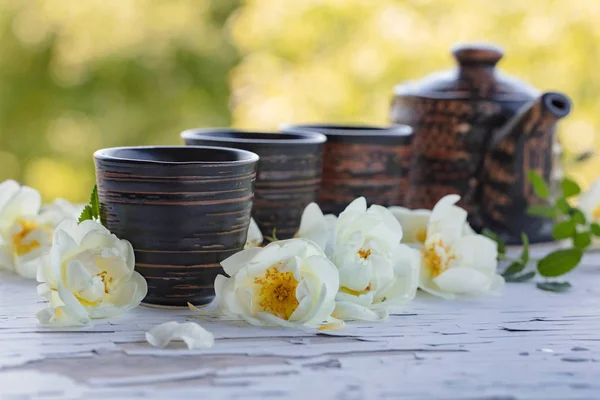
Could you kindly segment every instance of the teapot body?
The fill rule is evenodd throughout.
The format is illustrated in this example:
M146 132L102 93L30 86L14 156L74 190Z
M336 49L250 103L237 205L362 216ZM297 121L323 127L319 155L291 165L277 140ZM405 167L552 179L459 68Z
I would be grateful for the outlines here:
M403 205L412 209L430 209L446 194L457 194L461 196L460 205L468 211L470 223L475 230L491 229L509 243L520 243L522 233L526 233L532 243L549 240L552 227L551 221L529 216L526 209L531 205L542 204L544 200L536 198L528 179L528 171L534 170L548 181L552 181L555 161L555 123L570 112L570 100L562 94L551 92L540 95L536 89L521 81L503 74L494 67L504 54L495 46L475 44L455 47L453 53L458 65L455 69L431 75L419 81L397 85L391 107L390 118L392 123L409 125L413 128L412 157L406 188L403 198Z
M393 123L410 125L414 132L411 163L406 190L403 201L406 207L414 209L432 209L438 200L446 194L457 194L461 196L460 205L469 211L474 210L475 177L481 165L486 148L496 130L507 123L527 101L522 100L510 101L495 101L474 99L439 98L409 95L395 97L392 102L391 119Z

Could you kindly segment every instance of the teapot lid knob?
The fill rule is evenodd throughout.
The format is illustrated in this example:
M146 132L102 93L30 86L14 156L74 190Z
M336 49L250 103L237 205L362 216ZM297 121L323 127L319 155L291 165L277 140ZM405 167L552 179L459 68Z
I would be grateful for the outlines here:
M468 43L455 46L452 50L452 53L460 66L488 66L492 67L496 65L498 61L502 58L504 54L501 48L490 44L482 43Z

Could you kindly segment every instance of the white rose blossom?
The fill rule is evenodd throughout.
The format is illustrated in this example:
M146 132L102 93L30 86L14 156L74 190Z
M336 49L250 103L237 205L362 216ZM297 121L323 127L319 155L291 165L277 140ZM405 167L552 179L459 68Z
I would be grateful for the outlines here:
M50 253L44 258L44 262L38 272L38 281L43 282L38 287L38 293L50 301L49 307L38 312L37 317L41 324L47 326L82 326L90 323L92 319L113 317L138 305L147 293L147 284L143 277L133 269L135 264L133 248L128 241L119 239L99 223L91 220L84 221L80 224L70 220L64 222L56 228Z
M51 240L52 228L41 222L38 215L41 205L41 195L34 189L26 186L22 186L14 180L8 180L0 183L0 268L16 272L25 277L31 279L35 278L40 258L49 248Z
M339 284L337 269L325 256L318 246L308 240L300 239L291 239L271 243L263 248L256 247L244 250L224 260L221 264L230 278L220 275L215 280L215 299L208 308L219 310L227 316L243 320L255 326L266 325L288 327L319 327L327 323L338 323L330 317L335 307L335 297Z
M417 288L419 259L417 251L401 243L402 235L402 227L390 212L383 207L375 205L367 208L366 199L362 197L353 201L339 217L324 216L316 204L309 205L305 210L297 236L311 238L324 248L338 270L340 277L340 289L336 296L336 308L332 316L345 320L364 320L373 321L387 318L390 308L407 303L413 299Z
M497 267L497 244L492 240L482 235L474 234L465 235L464 230L467 212L454 204L461 198L457 195L447 195L437 203L432 211L428 225L425 243L421 249L420 288L432 294L445 298L453 298L457 295L467 294L472 295L488 293L498 293L504 285L504 279L496 273Z
M69 219L76 220L81 210L64 199L58 199L49 206L41 207L41 196L36 190L26 186L22 186L12 180L7 180L0 185L0 268L14 271L28 279L35 279L44 254L50 250L54 229L63 221Z
M419 248L424 244L427 237L427 229L432 211L424 209L416 209L412 210L404 207L397 206L393 206L388 208L401 225L403 230L403 235L402 242ZM476 233L466 221L463 230L463 235L468 235Z

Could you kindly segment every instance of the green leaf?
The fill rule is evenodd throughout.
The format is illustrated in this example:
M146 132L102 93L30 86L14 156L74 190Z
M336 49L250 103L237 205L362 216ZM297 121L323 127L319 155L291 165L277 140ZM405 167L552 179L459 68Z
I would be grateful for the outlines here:
M533 205L528 207L527 212L528 215L539 217L555 219L557 218L558 214L557 210L553 206L537 205Z
M565 198L560 198L556 201L555 205L558 210L564 214L569 214L571 210L571 207Z
M484 228L481 233L483 235L489 238L497 243L498 253L500 255L504 255L506 251L506 247L505 244L499 236L494 232L487 228Z
M97 186L95 185L90 196L90 200L89 204L85 206L82 212L78 221L80 223L86 220L93 220L100 221L100 204L98 195Z
M581 225L585 225L587 222L586 218L582 211L576 208L572 208L571 211L571 221L572 221L577 224Z
M522 263L517 261L518 262L514 262L503 272L502 276L506 278L510 276L512 276L522 272L526 265Z
M545 199L549 197L550 192L548 186L543 177L538 174L532 170L528 170L528 177L533 187L534 191L540 198Z
M536 271L531 271L524 274L516 276L511 276L505 277L505 281L508 282L518 283L519 282L523 282L527 281L531 279L536 275Z
M554 251L543 258L538 262L537 268L540 275L547 277L554 277L562 275L569 272L577 266L581 260L584 252L580 249L573 248L571 249L566 249Z
M522 248L521 259L522 262L525 266L529 261L529 240L527 234L522 232L521 235L523 250Z
M590 225L591 231L595 236L600 236L600 225L597 223L593 223Z
M86 205L82 211L79 218L78 223L80 223L86 220L93 220L93 215L92 208L88 205Z
M581 189L579 185L573 180L569 178L564 178L561 183L562 191L564 197L567 198L575 196L581 193Z
M590 232L579 232L581 233L576 233L574 237L573 238L573 246L579 249L584 249L588 247L591 243L591 236Z
M96 186L95 184L90 197L90 206L92 210L92 214L94 218L100 219L100 206L98 193L97 188L97 184Z
M541 283L537 283L537 287L542 290L554 292L564 292L570 289L571 285L569 282L539 282Z
M570 238L574 236L576 232L576 226L574 222L570 221L564 221L557 223L554 227L552 231L552 236L556 239L561 239Z

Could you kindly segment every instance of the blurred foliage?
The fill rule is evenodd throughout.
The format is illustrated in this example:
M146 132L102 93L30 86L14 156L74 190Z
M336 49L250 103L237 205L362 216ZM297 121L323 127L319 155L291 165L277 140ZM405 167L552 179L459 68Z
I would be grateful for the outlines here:
M600 126L600 114L596 111L600 91L600 76L597 72L600 61L600 0L377 0L332 0L274 1L248 0L232 21L232 36L243 60L232 72L232 94L235 125L246 127L275 127L284 122L314 122L319 121L387 123L390 99L396 83L420 78L430 73L455 66L449 50L456 43L470 41L487 41L501 45L506 55L499 65L503 71L529 82L540 89L563 91L573 99L574 111L560 124L560 135L567 155L597 149L599 144L597 131ZM588 161L567 170L585 187L599 175L600 157L594 157Z
M232 1L155 0L30 0L26 1L0 0L0 179L14 178L39 189L48 201L59 195L75 201L85 200L94 182L93 151L102 147L143 144L180 144L179 131L192 126L230 124L228 105L228 71L237 61L237 52L222 33L224 24L238 4Z
M101 147L141 144L179 144L179 131L194 126L229 126L270 129L287 122L356 122L386 124L393 85L454 65L448 49L457 42L479 40L497 43L507 52L499 67L543 89L564 91L574 100L574 113L561 124L560 131L564 147L571 154L597 149L600 114L595 112L596 97L600 90L600 76L595 72L600 61L600 1L596 0L377 0L245 0L123 0L0 0L0 179L14 178L40 189L47 200L59 195L76 201L84 201L94 181L91 153ZM597 176L600 158L595 156L586 162L568 169L584 187Z

